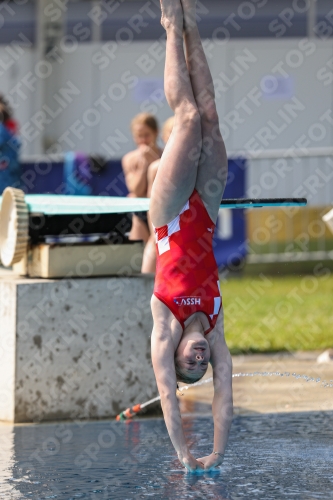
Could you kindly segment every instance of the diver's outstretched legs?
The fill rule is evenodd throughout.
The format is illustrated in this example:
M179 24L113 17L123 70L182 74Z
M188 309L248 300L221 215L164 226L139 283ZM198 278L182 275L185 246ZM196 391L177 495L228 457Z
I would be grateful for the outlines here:
M165 70L165 92L167 100L175 115L175 122L172 134L163 153L151 194L150 214L153 225L159 227L168 223L177 216L191 195L196 184L199 159L192 152L197 148L201 149L202 140L200 116L194 96L186 62L183 44L183 26L184 22L182 6L179 0L161 0L162 14L161 22L166 30L167 36Z
M227 158L224 144L219 127L219 120L216 108L214 87L211 74L203 48L196 20L196 0L181 0L184 18L184 35L186 50L186 60L191 81L194 97L200 114L203 144L199 164L196 187L206 205L211 218L215 222L225 186L227 175Z

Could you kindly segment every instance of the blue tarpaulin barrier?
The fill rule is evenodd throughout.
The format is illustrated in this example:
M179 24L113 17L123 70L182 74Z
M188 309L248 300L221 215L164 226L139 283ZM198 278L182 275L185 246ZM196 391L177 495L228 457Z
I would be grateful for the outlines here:
M245 258L247 253L246 238L246 222L244 209L222 209L219 214L214 240L215 245L214 250L215 255L219 268L226 266L233 267L237 267ZM245 159L229 159L229 168L227 185L223 197L227 199L236 198L244 198L246 191L246 166L247 164Z

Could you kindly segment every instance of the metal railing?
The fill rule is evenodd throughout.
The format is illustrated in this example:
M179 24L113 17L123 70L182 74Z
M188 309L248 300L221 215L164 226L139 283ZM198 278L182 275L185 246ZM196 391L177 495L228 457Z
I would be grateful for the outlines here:
M281 150L246 152L244 156L248 157L248 184L247 195L254 197L295 197L300 196L308 198L308 207L296 209L261 209L259 213L254 210L246 212L249 247L248 263L264 263L325 260L333 260L333 233L325 223L322 218L333 207L333 148L317 148L305 150Z

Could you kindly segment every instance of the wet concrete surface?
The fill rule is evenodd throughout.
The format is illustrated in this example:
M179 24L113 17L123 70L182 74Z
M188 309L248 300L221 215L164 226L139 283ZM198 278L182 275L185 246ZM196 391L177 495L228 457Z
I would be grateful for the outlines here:
M163 500L211 499L216 500L290 500L333 499L333 449L331 445L333 436L333 412L295 412L281 414L239 415L234 418L224 462L218 471L196 475L186 473L177 458L167 433L163 419L142 419L126 422L75 422L63 424L52 424L0 426L0 498L6 500L19 499L44 500L48 499L73 500L81 499L98 500L133 500L149 498ZM211 417L184 417L184 428L187 439L191 441L191 452L197 457L209 454L212 448L213 424Z
M233 374L263 372L283 373L283 376L269 376L233 377L234 409L235 415L250 415L256 413L296 412L333 410L333 388L323 387L323 381L333 384L333 362L317 364L317 357L322 351L310 352L266 354L239 356L233 356ZM181 402L181 410L183 414L194 413L200 415L211 413L211 402L213 398L213 387L211 383L184 391L183 395L179 398ZM321 380L317 382L307 382L304 378L297 378L292 374L304 375ZM212 377L211 368L204 377L207 378Z
M98 422L78 421L49 424L25 425L0 424L0 500L39 500L53 499L68 500L84 499L95 500L133 500L150 498L162 500L212 499L217 500L292 500L333 499L333 401L333 388L322 388L322 380L330 381L333 377L333 364L318 365L316 361L318 353L300 353L293 355L282 354L234 357L234 373L279 372L284 376L250 377L234 377L235 414L223 465L217 471L198 475L188 474L178 461L162 418L139 418L125 422L103 421ZM195 457L207 455L211 452L213 439L213 422L211 414L212 385L206 385L188 390L180 397L185 433ZM321 378L320 382L307 382L303 379L296 379L293 373Z

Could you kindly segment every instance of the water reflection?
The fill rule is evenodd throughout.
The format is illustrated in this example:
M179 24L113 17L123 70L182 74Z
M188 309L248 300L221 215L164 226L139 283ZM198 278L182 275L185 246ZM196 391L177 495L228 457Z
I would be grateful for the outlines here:
M122 423L111 422L46 424L31 426L0 426L0 499L55 499L74 500L79 498L96 500L137 499L211 499L216 500L243 499L333 499L333 412L301 413L259 415L248 417L236 417L233 424L229 446L223 466L218 472L193 475L185 473L176 458L162 419L140 420ZM194 455L201 456L210 453L213 433L212 418L187 418L184 422L185 431L193 439L191 444Z
M11 425L2 425L0 428L0 494L6 494L8 496L6 498L19 498L15 485L11 484L12 472L15 465L14 454L14 427ZM4 498L0 495L0 498Z

